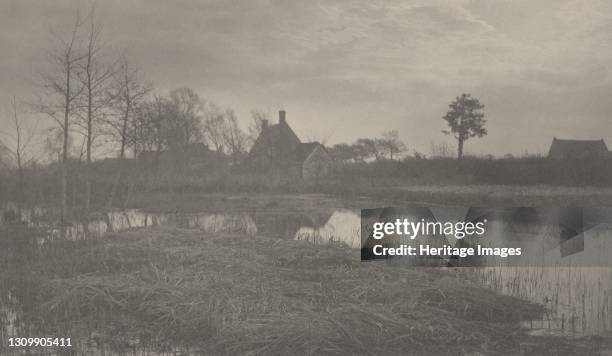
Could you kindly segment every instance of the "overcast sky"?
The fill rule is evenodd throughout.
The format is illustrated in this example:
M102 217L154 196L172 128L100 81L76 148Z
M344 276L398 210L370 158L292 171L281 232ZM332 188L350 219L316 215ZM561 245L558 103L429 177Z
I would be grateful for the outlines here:
M429 154L430 142L450 141L440 131L446 128L442 118L449 102L462 92L472 93L484 103L489 135L483 139L471 139L466 146L467 152L480 154L531 153L546 152L553 135L562 138L604 138L612 147L612 2L595 0L430 1L314 0L218 0L196 1L108 0L97 2L97 14L102 23L109 57L115 56L124 50L161 93L183 85L194 88L203 98L235 109L245 126L251 109L262 109L274 113L285 108L288 122L303 140L328 138L328 143L351 141L358 137L379 135L384 130L397 129L410 148ZM0 103L6 107L13 93L26 98L36 90L34 74L44 68L44 52L50 47L51 29L60 33L71 26L77 6L87 13L90 1L1 0L0 7ZM0 127L6 127L6 117L0 117Z

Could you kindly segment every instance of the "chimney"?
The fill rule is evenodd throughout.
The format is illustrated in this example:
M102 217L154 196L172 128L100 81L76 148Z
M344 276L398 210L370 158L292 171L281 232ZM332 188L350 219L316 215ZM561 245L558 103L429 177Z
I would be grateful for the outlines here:
M279 123L281 123L285 124L286 122L286 114L285 110L280 110L279 113Z
M263 119L261 123L261 130L262 132L267 130L268 126L268 121L267 119Z

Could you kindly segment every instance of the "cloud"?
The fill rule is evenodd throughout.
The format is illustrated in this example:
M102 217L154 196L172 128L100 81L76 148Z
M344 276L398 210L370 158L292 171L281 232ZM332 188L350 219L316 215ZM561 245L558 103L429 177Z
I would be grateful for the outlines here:
M336 131L335 140L346 140L380 131L382 126L398 130L421 150L426 150L430 141L440 139L441 117L449 101L462 92L472 92L485 102L490 118L490 138L469 143L474 150L484 152L520 151L537 147L551 135L560 117L565 117L562 130L583 135L611 135L602 124L610 111L607 97L612 81L609 64L612 60L612 7L608 1L544 0L536 2L525 0L507 1L473 0L438 1L422 0L377 2L361 0L297 1L263 0L239 1L234 0L178 1L113 0L96 3L111 56L125 49L142 70L162 91L181 86L193 86L204 96L235 107L244 121L253 107L286 109L298 131L313 127L323 132ZM34 91L23 77L45 65L40 54L48 45L49 27L62 28L71 23L77 5L86 10L90 3L74 1L13 0L0 3L0 49L4 54L0 60L0 95L5 97L19 87L21 92ZM521 132L520 127L529 127L529 137L514 146L506 142L508 132Z

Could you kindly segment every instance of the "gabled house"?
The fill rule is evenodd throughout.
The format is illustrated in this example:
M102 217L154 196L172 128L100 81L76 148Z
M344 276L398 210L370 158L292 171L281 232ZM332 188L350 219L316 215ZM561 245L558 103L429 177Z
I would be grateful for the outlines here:
M306 179L305 180L327 177L331 174L333 161L331 156L322 144L315 142L302 143L287 122L285 111L279 111L279 119L278 124L269 124L268 120L263 120L260 133L249 153L248 159L251 166L256 169L279 175L282 180Z
M577 159L581 160L590 159L606 159L609 155L609 151L603 139L597 140L580 140L558 139L554 136L549 152L548 157L554 159Z

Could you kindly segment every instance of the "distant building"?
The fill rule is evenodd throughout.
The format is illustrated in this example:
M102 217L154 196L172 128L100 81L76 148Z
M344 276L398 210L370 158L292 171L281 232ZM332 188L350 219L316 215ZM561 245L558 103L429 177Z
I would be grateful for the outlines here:
M318 142L302 143L295 133L287 123L285 111L279 111L279 123L270 125L267 120L263 120L260 133L249 153L248 160L252 167L278 175L282 180L301 179L307 180L326 177L331 174L333 160L323 145Z
M597 140L576 140L558 139L554 136L549 152L548 157L554 159L578 159L582 160L587 159L606 159L609 155L609 151L603 139Z

